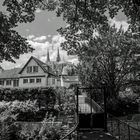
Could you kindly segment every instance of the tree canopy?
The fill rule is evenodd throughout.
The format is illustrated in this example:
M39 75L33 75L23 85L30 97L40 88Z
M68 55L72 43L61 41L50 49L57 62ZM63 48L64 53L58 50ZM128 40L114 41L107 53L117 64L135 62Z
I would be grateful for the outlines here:
M81 47L81 51L79 53L80 64L78 65L79 75L83 85L92 86L100 86L104 82L108 90L108 93L110 97L112 96L117 97L119 92L121 88L126 86L129 82L129 81L134 79L139 76L140 64L139 65L140 53L140 41L138 35L132 34L132 33L128 31L124 32L121 27L118 31L114 26L110 27L105 31L101 30L98 36L92 38L88 43L84 43Z
M15 15L15 12L14 15L11 11L11 13L7 13L5 14L4 12L0 11L0 62L2 62L4 60L8 61L15 62L15 59L18 59L21 53L22 54L27 53L33 51L33 48L28 44L27 39L18 34L18 32L13 29L18 25L18 19ZM10 9L9 10L10 12Z
M63 49L67 50L69 54L76 54L76 51L74 46L78 45L78 41L88 40L89 41L92 37L94 31L100 28L105 29L108 24L108 19L114 17L120 10L127 16L127 21L130 25L132 31L139 32L140 22L140 4L139 0L82 0L27 0L4 0L3 5L7 7L8 14L4 14L3 12L0 12L1 23L0 26L0 35L1 61L4 59L10 61L14 62L14 58L19 58L19 55L27 52L32 51L32 49L27 42L27 40L19 35L13 28L17 26L19 23L23 23L32 22L35 18L35 13L36 9L46 10L51 11L55 10L57 16L63 16L63 19L67 22L68 26L58 29L59 33L67 39L62 45Z

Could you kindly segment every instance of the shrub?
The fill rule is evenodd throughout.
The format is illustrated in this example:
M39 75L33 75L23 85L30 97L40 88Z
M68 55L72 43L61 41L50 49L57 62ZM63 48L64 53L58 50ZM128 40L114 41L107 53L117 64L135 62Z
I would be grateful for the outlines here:
M41 127L39 127L35 129L31 129L30 133L27 129L22 129L22 131L20 131L19 135L20 139L25 140L30 140L28 139L33 140L60 140L61 135L64 130L61 125L61 123L55 123L54 120L56 119L51 116L49 119L48 116L49 115L47 115L42 122L42 123Z
M122 116L132 114L138 113L139 107L139 103L134 98L130 98L127 97L123 98L119 98L115 100L112 100L108 101L107 108L108 113L109 113L115 116Z
M45 116L46 110L40 109L37 105L36 100L34 101L26 100L28 101L19 101L15 100L15 101L8 102L4 101L0 102L0 113L4 112L6 110L10 110L8 111L12 113L10 114L18 114L17 117L17 121L42 121Z
M0 101L4 100L5 101L12 101L16 100L21 101L25 101L30 99L32 101L37 100L37 103L39 107L46 106L44 107L49 107L49 104L53 104L54 106L56 98L55 97L56 93L55 89L50 87L51 88L36 88L20 89L0 89Z
M16 122L17 114L13 115L9 110L6 110L1 113L0 114L0 140L19 140L18 135L19 129L20 131L19 127L14 124L15 120Z

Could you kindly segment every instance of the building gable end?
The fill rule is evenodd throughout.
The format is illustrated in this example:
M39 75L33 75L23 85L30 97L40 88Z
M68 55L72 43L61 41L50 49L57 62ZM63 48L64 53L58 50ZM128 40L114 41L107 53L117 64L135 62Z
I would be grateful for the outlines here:
M19 74L23 74L22 73L31 61L34 60L37 64L44 72L45 73L46 73L46 69L36 60L32 55L30 58L24 66L19 73Z

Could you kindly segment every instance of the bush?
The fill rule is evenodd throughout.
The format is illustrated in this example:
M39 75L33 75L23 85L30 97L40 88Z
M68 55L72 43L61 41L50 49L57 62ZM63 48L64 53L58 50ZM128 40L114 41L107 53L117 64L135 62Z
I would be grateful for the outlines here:
M13 115L10 111L11 110L6 110L0 113L0 140L19 140L18 133L20 130L20 128L14 124L15 120L16 122L17 114Z
M42 109L40 109L37 105L36 101L29 101L31 100L23 101L19 101L15 100L15 101L8 102L4 101L0 102L0 113L2 113L6 110L10 110L8 111L12 113L10 114L17 114L17 121L42 121L45 116L46 112L46 110Z
M61 125L61 123L55 123L54 120L56 119L51 116L49 119L47 115L46 117L48 118L45 118L42 122L42 123L41 127L39 127L35 129L31 129L31 131L28 131L26 128L21 130L19 134L20 139L23 140L30 140L28 139L33 140L60 140L60 138L62 134L62 133L64 130Z
M139 105L137 101L135 99L126 97L124 98L119 98L115 100L110 100L107 105L107 109L108 113L109 113L115 116L123 116L131 114L135 114L138 113L139 109Z
M45 107L49 107L51 103L52 106L53 105L55 104L55 100L56 100L55 94L56 90L52 88L30 88L26 89L0 89L0 101L4 100L5 101L12 101L16 100L21 101L25 101L30 99L32 101L37 100L37 103L39 107L43 106Z

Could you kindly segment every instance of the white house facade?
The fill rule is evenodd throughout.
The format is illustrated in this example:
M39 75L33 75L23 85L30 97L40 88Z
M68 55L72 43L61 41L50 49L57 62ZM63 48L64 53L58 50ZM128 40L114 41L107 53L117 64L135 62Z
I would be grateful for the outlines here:
M36 58L32 56L28 61L23 68L16 68L9 70L3 70L0 74L0 86L4 88L16 88L20 87L24 88L41 87L45 87L49 86L53 87L57 86L58 82L57 83L58 78L57 76L49 66Z
M30 58L23 67L24 68L16 68L8 70L5 70L0 67L0 87L3 88L25 88L42 87L60 87L58 86L64 87L68 87L72 84L79 83L78 76L69 76L65 73L67 72L63 72L65 68L64 67L68 64L64 63L60 63L60 61L59 50L58 53L57 58L55 63L50 61L49 54L48 52L47 56L47 60L45 63L36 58L32 56Z

